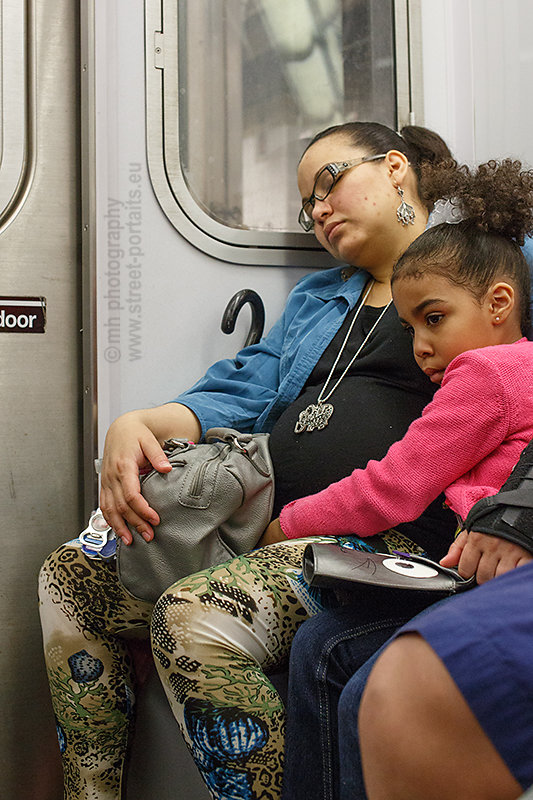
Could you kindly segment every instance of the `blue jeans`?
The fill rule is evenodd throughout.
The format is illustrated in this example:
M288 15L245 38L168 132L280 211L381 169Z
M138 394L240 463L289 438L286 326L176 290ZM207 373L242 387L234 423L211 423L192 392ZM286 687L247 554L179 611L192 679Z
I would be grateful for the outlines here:
M359 703L367 678L381 648L399 627L437 600L437 596L427 593L365 587L363 591L353 592L349 605L322 612L304 623L297 632L291 648L285 748L286 759L284 773L282 800L366 800L359 755L357 721Z

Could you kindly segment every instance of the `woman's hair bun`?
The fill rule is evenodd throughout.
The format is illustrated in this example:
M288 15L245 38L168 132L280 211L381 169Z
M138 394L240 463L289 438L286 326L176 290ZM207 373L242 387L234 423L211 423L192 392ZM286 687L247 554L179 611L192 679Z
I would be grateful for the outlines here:
M427 128L419 126L405 126L398 132L402 138L411 149L417 153L419 164L424 163L436 163L453 158L451 152L446 143L439 134Z

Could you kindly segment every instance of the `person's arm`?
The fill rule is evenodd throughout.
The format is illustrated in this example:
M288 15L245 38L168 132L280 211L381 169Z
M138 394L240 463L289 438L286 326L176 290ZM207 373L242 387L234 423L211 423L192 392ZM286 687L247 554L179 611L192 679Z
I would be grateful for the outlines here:
M497 494L488 498L483 498L470 509L463 525L464 530L458 535L441 562L445 567L457 567L462 577L469 578L476 573L476 580L480 584L533 560L533 535L531 511L529 507L532 485L530 474L533 455L533 440L523 450L518 461ZM506 517L509 509L515 509L510 520Z
M473 531L469 533L462 531L450 547L448 552L439 562L445 567L457 567L460 575L464 578L468 578L475 574L477 583L480 584L533 560L533 555L522 547L511 542L494 536Z
M171 468L161 446L166 439L174 437L199 441L209 427L235 427L244 432L252 427L256 417L276 394L279 374L279 361L284 333L285 315L258 344L244 349L233 359L225 359L215 363L195 385L172 402L150 409L142 409L126 413L116 419L109 428L105 441L101 474L100 507L107 521L127 545L133 538L126 524L136 528L148 542L154 537L154 527L160 522L157 512L149 506L140 491L139 469L153 468L165 473Z
M256 418L276 395L279 378L279 360L282 347L286 313L259 344L243 349L233 360L227 359L215 363L193 387L172 402L150 409L142 409L126 413L115 420L109 428L105 442L101 475L100 507L107 521L127 545L133 540L126 523L136 528L147 541L151 540L159 520L156 511L149 506L140 491L139 469L153 468L161 472L170 471L170 465L160 445L167 439L173 437L199 441L209 427L234 427L244 432L251 429Z
M172 468L160 445L168 438L175 437L198 441L200 434L200 424L191 409L177 403L171 403L154 408L129 412L117 418L110 427L106 436L101 475L100 506L106 520L127 545L132 542L132 537L126 522L136 528L148 542L153 536L153 526L159 524L159 517L140 493L139 470L152 467L160 472L168 472Z
M477 351L458 357L439 390L420 418L413 422L402 440L392 445L387 454L380 462L370 461L365 469L357 469L349 476L331 485L317 494L294 501L283 508L280 515L281 529L288 539L314 535L342 535L353 533L363 536L373 535L399 523L416 519L439 494L472 469L501 444L509 429L510 412L506 392L502 386L498 371Z
M282 338L276 335L280 331L273 330L269 336L257 344L246 348L239 352L234 359L225 359L215 363L195 385L177 397L174 401L188 407L199 421L202 437L210 427L230 427L245 433L253 431L258 420L272 402L277 398L280 378L279 365Z
M257 545L258 548L287 540L287 536L284 533L281 527L279 518L275 518L267 527Z

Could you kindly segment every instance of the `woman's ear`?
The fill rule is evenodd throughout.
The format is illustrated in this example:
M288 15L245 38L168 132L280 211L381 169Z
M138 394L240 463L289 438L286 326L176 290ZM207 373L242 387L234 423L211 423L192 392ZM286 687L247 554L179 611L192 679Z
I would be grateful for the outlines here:
M401 187L404 182L408 172L409 166L409 162L406 156L402 152L395 150L389 150L385 157L385 163L395 188Z
M508 282L498 282L490 287L486 295L486 299L493 324L500 325L508 319L515 307L515 290Z

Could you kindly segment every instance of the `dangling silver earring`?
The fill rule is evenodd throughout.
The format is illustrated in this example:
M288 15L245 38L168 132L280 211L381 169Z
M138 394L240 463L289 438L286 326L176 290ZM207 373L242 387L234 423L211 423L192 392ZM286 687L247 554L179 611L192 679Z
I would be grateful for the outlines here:
M405 226L409 224L414 224L415 216L415 211L413 207L404 201L404 191L401 187L397 187L397 191L401 199L401 203L397 209L397 218L400 223Z

